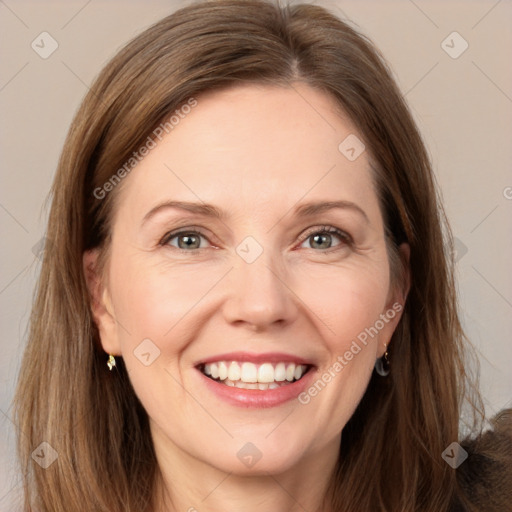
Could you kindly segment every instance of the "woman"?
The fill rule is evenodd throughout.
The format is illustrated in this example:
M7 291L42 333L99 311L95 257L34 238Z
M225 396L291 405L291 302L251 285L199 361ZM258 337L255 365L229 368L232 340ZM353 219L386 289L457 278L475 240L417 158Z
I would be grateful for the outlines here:
M55 177L47 237L53 244L44 259L16 400L20 456L25 476L26 510L51 511L305 510L318 511L402 511L507 510L510 488L511 419L505 410L495 422L496 432L481 435L480 401L463 368L464 337L457 314L450 235L437 197L426 150L401 95L380 55L368 40L318 6L281 7L262 1L222 0L191 5L162 20L129 43L102 71L74 119ZM475 436L458 444L459 420L464 403L469 404ZM37 464L37 457L51 446L53 463Z

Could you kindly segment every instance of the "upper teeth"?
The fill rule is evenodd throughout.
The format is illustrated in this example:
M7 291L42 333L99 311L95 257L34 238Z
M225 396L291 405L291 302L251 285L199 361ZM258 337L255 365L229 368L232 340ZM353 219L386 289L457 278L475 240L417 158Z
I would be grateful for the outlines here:
M248 362L241 363L234 361L217 361L219 362L205 364L203 372L215 379L237 381L239 380L246 383L268 383L298 380L303 376L307 369L307 365L297 365L293 363L288 363L280 362L276 364L269 363L265 363L258 365Z

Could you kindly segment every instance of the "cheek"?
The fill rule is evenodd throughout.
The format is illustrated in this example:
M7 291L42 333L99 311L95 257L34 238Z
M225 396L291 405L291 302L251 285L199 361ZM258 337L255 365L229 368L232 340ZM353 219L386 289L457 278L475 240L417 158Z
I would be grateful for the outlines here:
M335 268L327 266L318 267L308 275L307 281L309 285L316 283L316 287L310 287L307 304L318 316L317 324L322 333L327 355L318 371L314 382L301 398L301 403L311 408L315 417L325 418L325 434L333 436L340 432L350 418L365 392L374 367L379 336L372 329L378 321L386 306L389 283L389 271L386 260L381 258L356 264L354 259ZM305 294L306 287L300 293Z
M151 338L162 348L164 339L176 338L173 334L181 329L186 322L182 322L199 304L201 300L218 280L217 274L208 270L190 267L168 268L163 265L156 265L136 261L131 264L126 262L118 267L114 275L113 292L116 314L131 335L124 338L124 344L138 344L142 338ZM176 350L180 348L173 341L172 348Z
M181 350L180 340L186 340L187 326L191 327L190 318L206 313L210 308L206 304L218 294L214 291L211 297L207 297L225 273L225 268L206 264L190 265L172 265L145 261L135 258L131 262L126 258L112 266L112 289L117 320L125 328L120 331L123 346L132 350L145 338L153 340L169 357ZM286 279L294 293L286 297L287 290L283 290L282 300L296 301L298 307L303 307L303 321L313 322L331 351L344 352L346 346L362 332L373 325L384 310L389 284L389 271L386 258L374 258L353 257L342 262L322 264L309 262L290 270Z
M354 260L338 266L328 265L312 267L307 276L302 278L298 294L302 297L310 310L315 313L331 352L344 352L354 339L368 328L375 324L386 305L389 286L389 270L385 260L371 261L358 261Z
M130 262L121 262L112 275L112 290L116 313L124 328L118 329L123 359L127 368L131 382L138 397L152 418L158 418L165 423L168 419L170 403L184 413L191 407L183 393L181 358L195 327L194 316L198 309L201 300L219 278L207 271L199 273L192 269L165 268L136 258ZM178 428L174 423L168 426L169 430Z

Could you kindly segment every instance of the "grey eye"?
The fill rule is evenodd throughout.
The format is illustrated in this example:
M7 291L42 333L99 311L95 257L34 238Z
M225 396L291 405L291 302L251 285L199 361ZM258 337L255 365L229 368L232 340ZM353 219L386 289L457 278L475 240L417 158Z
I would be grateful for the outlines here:
M322 230L319 230L309 235L303 242L303 244L309 241L310 248L315 249L321 249L325 250L339 245L347 241L345 237L342 232ZM333 239L338 238L338 243L333 243Z
M201 234L194 232L182 232L173 234L168 238L167 243L172 246L180 249L187 250L189 249L192 250L201 248L201 239L205 239ZM170 241L177 240L177 244Z

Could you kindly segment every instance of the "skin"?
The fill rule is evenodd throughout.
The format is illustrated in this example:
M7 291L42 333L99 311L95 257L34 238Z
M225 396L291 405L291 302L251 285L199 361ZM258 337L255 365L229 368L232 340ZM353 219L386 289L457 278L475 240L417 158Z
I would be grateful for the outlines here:
M262 507L276 511L320 510L328 478L335 466L342 429L352 415L367 386L377 357L382 356L401 315L397 314L306 406L295 400L267 409L244 408L228 404L206 389L196 365L203 358L233 351L293 353L313 362L320 377L360 334L396 303L404 304L408 283L392 288L382 217L372 180L367 151L351 162L337 148L350 133L362 137L329 96L299 82L293 88L245 85L198 96L198 106L167 135L123 181L117 197L110 254L103 276L94 272L98 251L83 254L103 349L108 353L123 357L136 393L148 413L162 479L160 489L168 501L158 510L261 511ZM141 225L145 214L165 200L202 201L227 211L223 221L173 209L163 209ZM294 215L294 208L308 201L333 201L342 199L357 204L367 217L353 209L333 209L306 219ZM182 227L203 231L199 249L177 249L180 237L158 245L167 233ZM158 358L147 367L134 356L134 349L147 337L161 350ZM236 253L236 247L249 235L263 248L263 253L250 265ZM251 469L241 462L236 453L249 441L261 451L262 457ZM312 235L322 233L323 226L334 226L351 235L352 244L332 233L315 244ZM400 247L403 260L408 261L408 246Z

